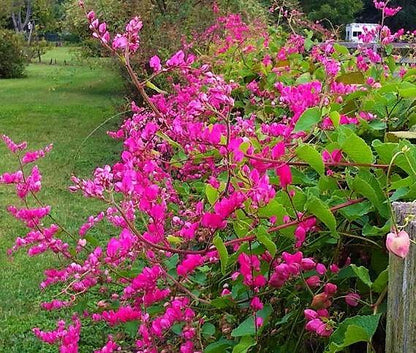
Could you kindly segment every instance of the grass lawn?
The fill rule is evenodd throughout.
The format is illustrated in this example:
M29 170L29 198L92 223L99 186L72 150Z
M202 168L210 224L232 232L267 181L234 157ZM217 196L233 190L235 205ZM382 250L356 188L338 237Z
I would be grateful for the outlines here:
M52 206L52 213L73 232L88 215L97 210L99 206L89 201L83 202L78 195L71 194L66 190L70 184L69 178L72 173L88 177L95 166L112 162L117 158L120 146L106 135L105 131L113 128L120 122L120 118L114 118L97 131L81 146L82 142L93 130L107 119L117 113L123 103L121 80L110 70L105 61L99 61L94 65L77 62L70 48L53 48L46 54L42 64L31 64L27 70L27 77L23 79L0 80L0 134L6 134L16 141L28 140L30 149L40 148L50 143L54 143L54 148L48 157L38 162L43 178L43 188L40 197L44 202ZM48 254L30 258L22 251L16 254L11 261L5 253L13 244L15 238L20 235L24 235L24 228L6 213L5 206L17 200L10 187L0 186L0 352L10 353L57 352L56 347L50 347L38 341L31 332L32 327L37 326L43 329L49 329L55 326L57 315L43 312L39 307L43 294L39 290L39 284L43 276L43 270L56 265L58 260ZM0 148L0 173L15 169L17 164L1 143ZM51 59L56 59L57 65L48 65ZM64 59L68 65L63 65Z

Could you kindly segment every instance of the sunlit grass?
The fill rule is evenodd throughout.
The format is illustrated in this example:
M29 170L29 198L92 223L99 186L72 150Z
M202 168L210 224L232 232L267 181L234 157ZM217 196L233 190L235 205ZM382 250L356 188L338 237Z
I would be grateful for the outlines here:
M85 202L77 195L68 193L69 178L72 173L83 176L89 175L95 166L113 162L118 155L119 145L106 135L105 131L114 128L121 120L115 118L97 131L79 148L83 140L98 126L107 119L117 113L123 103L122 94L122 82L112 71L104 60L97 62L94 66L76 61L72 48L54 48L45 55L42 64L32 64L27 68L27 78L12 80L0 80L0 134L6 134L16 141L27 140L31 149L40 148L50 143L54 143L54 148L48 157L38 163L43 175L43 188L41 199L52 206L52 213L73 232L88 215L98 210L100 206L90 201ZM31 259L21 251L12 260L7 257L6 252L13 244L15 238L24 234L24 228L6 213L5 206L16 201L12 188L0 187L0 352L55 352L56 348L48 347L38 342L31 332L32 327L50 328L55 325L56 315L42 312L38 306L43 296L38 287L43 275L43 270L56 264L58 260L49 254ZM12 170L17 167L17 163L9 154L4 146L0 144L0 173ZM50 58L57 59L57 65L49 65ZM63 65L64 59L68 65Z

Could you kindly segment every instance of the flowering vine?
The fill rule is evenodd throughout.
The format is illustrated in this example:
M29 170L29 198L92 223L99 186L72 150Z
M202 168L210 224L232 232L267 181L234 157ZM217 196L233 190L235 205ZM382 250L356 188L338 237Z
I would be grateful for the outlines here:
M320 44L297 34L280 37L268 32L266 25L249 26L237 15L219 18L217 24L206 32L205 37L214 38L216 58L208 61L186 50L179 51L165 61L155 55L150 60L151 76L143 79L133 71L131 57L140 51L140 31L143 24L137 16L127 24L124 33L113 35L93 11L85 11L93 37L122 61L144 102L143 108L131 103L132 114L110 136L123 142L123 150L117 163L97 168L90 179L73 178L70 190L101 201L102 211L88 218L76 234L69 234L51 214L51 208L40 201L42 175L36 165L28 167L51 151L52 145L37 151L27 151L27 142L16 143L6 136L2 138L19 163L19 170L0 175L0 184L13 184L23 206L9 206L8 211L28 228L26 236L17 238L11 253L25 246L30 257L48 251L63 255L65 266L47 270L40 287L62 286L58 298L42 304L43 309L70 311L81 297L95 302L72 317L72 325L60 320L56 329L48 332L35 328L34 334L45 343L59 344L61 352L77 352L83 324L105 323L112 334L97 352L111 352L123 349L139 352L200 352L220 346L225 350L240 346L245 351L254 346L267 352L280 324L290 322L293 331L299 330L299 340L280 343L293 351L299 348L305 330L323 338L330 337L342 319L337 313L362 305L373 308L373 294L383 295L370 286L369 302L362 300L354 284L363 279L362 272L348 253L343 257L343 246L352 240L380 246L365 235L385 235L390 227L389 200L412 197L414 147L409 147L393 168L392 155L407 142L384 144L375 138L370 147L365 135L378 134L396 123L394 109L412 109L408 94L401 90L414 84L404 72L398 75L396 65L385 65L376 51L365 46L352 53L330 40ZM367 97L383 95L382 86L390 80L397 82L400 104L393 101L384 113ZM387 249L400 257L406 257L411 241L402 232L387 235ZM91 231L102 224L112 229L111 236L93 236ZM138 323L132 338L122 334L125 323ZM168 76L166 89L159 89L152 81L163 74ZM382 29L382 46L398 37ZM375 6L389 15L386 4L375 1ZM343 282L343 278L355 278L352 289ZM378 223L369 223L371 214L377 214ZM236 63L231 53L240 53L241 59ZM405 174L409 184L398 179ZM259 42L258 31L266 35ZM320 252L320 248L330 248L331 252Z

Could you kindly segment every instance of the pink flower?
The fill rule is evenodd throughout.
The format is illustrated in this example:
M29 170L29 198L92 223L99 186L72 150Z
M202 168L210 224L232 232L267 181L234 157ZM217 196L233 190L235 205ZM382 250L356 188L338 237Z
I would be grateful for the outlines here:
M360 295L357 293L349 293L345 296L345 300L348 305L353 307L357 306L360 299Z
M306 319L306 320L310 321L314 319L318 318L319 315L318 314L315 310L309 309L305 309L304 311L304 315Z
M254 311L262 310L263 308L263 304L257 296L255 296L251 301L250 305Z
M204 258L200 255L194 254L196 255L190 254L188 254L185 259L185 260L181 261L183 262L177 266L177 271L178 275L185 277L190 273L192 273L197 267L202 265L204 262Z
M337 149L335 149L331 152L325 150L322 152L322 156L324 163L335 163L339 162L342 158L342 154L341 150Z
M320 278L317 276L312 276L307 279L306 280L307 285L312 288L319 287L320 285Z
M2 139L6 145L9 150L13 153L16 153L23 150L27 148L27 142L22 142L18 144L11 140L12 139L5 135L2 135Z
M176 67L181 66L186 63L185 62L184 59L185 59L185 55L183 51L181 50L174 54L168 61L167 59L166 65L169 67Z
M389 251L397 256L401 258L405 258L407 255L409 251L410 243L410 239L408 233L405 231L400 231L399 233L391 232L387 235L386 242L386 246Z
M88 11L87 18L89 21L90 22L92 22L96 17L95 13L94 11L90 11L89 13Z
M400 7L393 8L385 7L384 9L384 13L385 17L389 17L394 16L403 8L399 6Z
M256 321L255 323L257 328L261 327L263 325L263 321L264 321L262 317L258 317L257 316Z
M337 286L335 284L331 283L327 283L324 288L325 293L329 295L334 295L337 291Z
M289 166L285 164L276 168L276 172L279 177L280 182L280 186L283 188L284 188L288 187L286 186L292 183L292 176L291 171Z
M316 269L317 273L321 275L325 274L327 270L325 266L326 265L324 265L320 263L318 265L317 263Z
M122 50L126 49L128 45L128 41L126 37L119 34L117 34L113 41L112 46L114 50L122 49Z
M202 218L201 224L205 227L208 227L214 229L222 229L226 227L226 221L224 221L223 217L217 214L213 213L205 213Z
M333 273L338 273L340 269L339 268L336 264L331 264L330 267L330 271Z
M152 57L149 62L150 67L156 72L162 71L161 70L162 68L160 58L156 55Z

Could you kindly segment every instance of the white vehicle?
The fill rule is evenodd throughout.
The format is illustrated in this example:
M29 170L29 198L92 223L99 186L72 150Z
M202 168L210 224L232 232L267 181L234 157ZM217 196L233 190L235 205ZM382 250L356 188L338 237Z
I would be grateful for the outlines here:
M351 23L346 26L346 40L349 41L357 43L361 43L363 42L359 37L367 32L375 31L377 29L378 25L379 24L369 23ZM372 42L376 42L376 41L375 37Z

